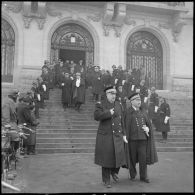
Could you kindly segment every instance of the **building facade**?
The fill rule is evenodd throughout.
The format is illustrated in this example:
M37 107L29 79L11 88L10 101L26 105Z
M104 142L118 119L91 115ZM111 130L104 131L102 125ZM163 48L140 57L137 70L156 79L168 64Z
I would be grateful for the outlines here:
M122 65L123 69L131 69L137 66L144 68L151 84L160 90L181 91L188 92L192 91L193 71L193 2L20 2L14 2L4 1L2 4L2 41L1 45L2 49L2 88L5 89L12 87L16 87L20 89L28 89L32 83L41 73L41 68L46 59L51 61L55 59L70 60L78 61L82 59L87 67L89 64L98 65L103 69L111 70L112 65Z

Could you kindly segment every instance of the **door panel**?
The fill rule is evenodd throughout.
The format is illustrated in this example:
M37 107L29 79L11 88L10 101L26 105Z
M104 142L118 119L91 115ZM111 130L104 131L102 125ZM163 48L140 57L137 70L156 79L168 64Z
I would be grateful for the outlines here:
M153 34L146 31L139 31L132 34L128 41L127 48L127 69L132 69L136 67L140 68L142 66L144 69L149 83L149 87L155 86L158 89L163 89L163 56L162 47L159 41Z

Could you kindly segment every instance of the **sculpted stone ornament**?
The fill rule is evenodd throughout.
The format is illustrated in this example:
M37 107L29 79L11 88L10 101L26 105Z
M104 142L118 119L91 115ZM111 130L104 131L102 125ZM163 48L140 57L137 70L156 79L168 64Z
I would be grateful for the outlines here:
M186 25L186 23L184 19L183 20L182 15L178 14L177 16L176 14L173 20L173 25L172 30L173 40L176 42L178 42L178 39L184 25Z
M90 21L91 20L95 22L99 22L102 18L102 17L101 13L96 13L96 14L88 16L87 17L88 20Z
M22 2L9 2L9 1L2 4L3 7L7 12L11 11L15 13L19 13L22 9Z
M130 16L126 16L124 20L124 23L127 25L131 25L135 26L136 25L136 21L131 19L131 17Z
M111 26L109 25L103 24L104 35L107 36L109 35L109 30L110 32Z
M46 11L49 16L61 18L62 17L62 13L57 11L53 9L49 6L48 5L47 3L46 6Z
M158 26L159 28L170 29L170 25L166 23L159 23Z
M119 26L113 25L113 28L115 32L115 36L118 37L120 37L121 33L122 26Z
M36 18L36 20L38 24L39 29L42 30L44 26L44 24L46 21L46 19Z
M30 24L33 19L33 18L23 16L24 24L25 28L29 28L30 26Z

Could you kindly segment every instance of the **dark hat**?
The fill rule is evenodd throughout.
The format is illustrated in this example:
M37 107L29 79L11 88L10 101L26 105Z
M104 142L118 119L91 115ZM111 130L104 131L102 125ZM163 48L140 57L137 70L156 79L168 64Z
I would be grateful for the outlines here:
M131 101L138 98L140 99L140 94L135 92L135 93L132 94L127 98Z
M112 86L109 86L105 88L104 91L104 92L109 93L116 93L116 89Z
M112 65L112 68L116 68L116 65Z
M32 85L36 85L37 84L34 80L32 83Z

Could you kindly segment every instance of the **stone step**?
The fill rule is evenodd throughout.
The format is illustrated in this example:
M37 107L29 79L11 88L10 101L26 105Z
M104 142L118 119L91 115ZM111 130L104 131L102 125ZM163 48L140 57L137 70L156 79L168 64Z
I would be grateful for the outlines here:
M44 154L61 153L93 153L94 155L94 148L41 148L37 149L38 154ZM157 147L157 152L192 152L193 150L193 148L191 147L159 147L158 149Z
M95 143L96 139L95 137L85 138L78 137L72 138L60 137L54 138L48 137L50 138L46 138L42 137L44 138L37 137L36 142L39 143L57 143L55 144L62 143ZM193 142L193 138L181 138L183 137L176 138L172 138L168 137L168 142L185 142L189 143ZM162 141L162 137L155 137L155 142L159 142Z
M94 137L92 138L79 138L81 137L77 138L79 137L73 138L67 138L61 137L59 138L37 138L36 141L38 143L56 143L54 144L63 143L95 143L95 139Z
M51 120L51 123L45 123L39 124L38 128L36 129L65 129L69 128L76 129L92 129L97 130L98 128L98 124L94 124L89 122L89 124L84 123L80 122L80 126L79 123L72 122L68 122L66 121L62 123L56 123L58 122L53 123ZM193 129L193 127L191 126L183 127L177 126L179 127L175 126L171 126L170 129L171 129L170 133L175 132L183 132L192 131Z
M95 138L97 133L96 132L92 133L39 133L39 131L36 135L38 136L36 137L43 138L61 138L59 137L67 138L65 137L70 138L75 138L77 137L82 138L80 137L85 138L93 138L93 137ZM191 135L179 135L175 134L173 135L171 134L167 136L170 138L191 138L191 140L193 136ZM163 136L159 134L158 134L153 136L156 138L161 137Z
M35 131L38 133L95 133L93 132L97 133L97 129L77 129L73 128L66 126L68 127L60 128L53 129L45 128L40 128ZM172 131L167 134L170 135L189 135L193 136L193 130L183 130L185 131L179 130L170 130ZM161 133L160 132L156 132L154 133L155 137L157 135L161 135Z
M36 148L95 148L95 142L93 143L38 143L36 144ZM193 147L193 143L191 142L188 143L184 142L172 142L174 143L168 142L164 143L156 142L156 147Z

